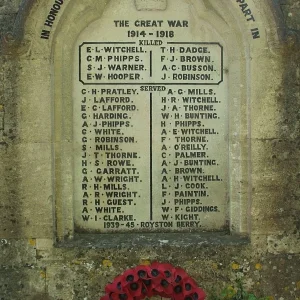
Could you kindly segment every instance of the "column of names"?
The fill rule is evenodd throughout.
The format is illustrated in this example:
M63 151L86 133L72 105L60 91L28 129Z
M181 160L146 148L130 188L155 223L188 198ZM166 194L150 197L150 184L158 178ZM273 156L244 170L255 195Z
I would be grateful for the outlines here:
M216 42L183 41L176 37L176 27L172 30L128 30L124 24L124 39L120 41L84 41L78 46L79 72L78 93L80 93L80 103L75 104L74 114L81 115L81 122L74 125L75 139L75 147L78 152L73 164L82 166L81 173L75 176L76 187L75 196L75 221L78 230L107 232L132 230L141 231L176 231L217 230L224 226L226 211L227 174L228 170L227 161L228 150L227 135L227 88L223 76L223 47ZM177 21L187 26L188 21Z

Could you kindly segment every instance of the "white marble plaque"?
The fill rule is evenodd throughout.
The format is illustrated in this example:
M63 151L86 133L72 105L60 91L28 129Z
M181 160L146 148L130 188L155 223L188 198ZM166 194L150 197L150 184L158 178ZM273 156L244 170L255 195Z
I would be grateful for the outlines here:
M228 100L227 79L224 73L226 53L215 29L207 27L195 15L190 1L170 0L165 10L138 10L134 0L110 1L104 14L86 28L77 39L76 48L73 95L74 103L74 201L75 227L78 232L151 231L163 232L192 231L214 231L223 230L227 220L228 192Z

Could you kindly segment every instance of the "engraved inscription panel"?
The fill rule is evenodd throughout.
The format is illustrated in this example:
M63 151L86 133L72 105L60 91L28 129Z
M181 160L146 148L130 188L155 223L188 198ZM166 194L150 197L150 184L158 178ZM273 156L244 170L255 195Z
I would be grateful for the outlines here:
M133 0L120 1L111 1L101 18L87 27L80 35L75 46L73 98L74 102L74 205L75 227L78 232L149 231L204 231L223 230L227 220L228 194L228 101L227 78L223 71L226 66L226 55L223 44L216 30L208 26L203 34L203 25L195 16L188 1L171 0L164 11L138 11Z

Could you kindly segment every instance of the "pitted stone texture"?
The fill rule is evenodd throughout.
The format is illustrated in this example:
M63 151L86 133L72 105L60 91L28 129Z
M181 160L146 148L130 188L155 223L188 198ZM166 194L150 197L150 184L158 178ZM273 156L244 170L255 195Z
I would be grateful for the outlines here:
M32 298L37 295L45 294L45 272L41 269L36 269L32 267L24 267L22 268L12 269L8 269L0 270L0 294L1 300L20 300L29 299L27 300L36 299L48 299L46 298Z
M13 30L14 22L16 15L17 14L3 14L5 15L0 15L0 36L5 33L7 32L11 32Z
M22 0L0 0L0 36L5 33L13 30L15 20L18 10L20 4Z
M277 254L285 253L292 254L300 254L300 243L299 234L293 234L286 236L282 235L274 236L269 236L268 239L268 250L270 253Z
M34 239L24 240L20 240L0 239L0 264L3 268L21 266L33 266L36 262L36 248Z
M1 210L0 214L2 222L1 233L1 237L25 237L46 238L52 237L53 224L52 215L53 204L51 183L48 179L51 175L50 167L51 163L51 145L44 143L31 143L11 146L10 146L7 152L2 155L3 171L6 180L1 182L0 186L6 196L1 203L7 210ZM44 191L37 193L34 188L27 189L33 181L35 187L42 186ZM22 157L19 153L23 153Z
M292 0L288 1L285 1L288 3L284 3L281 7L283 12L286 25L289 29L300 30L300 26L299 22L300 16L300 1L296 0Z
M54 265L47 268L47 286L48 294L55 299L59 299L66 300L64 299L74 300L79 298L74 297L74 285L81 285L83 281L77 281L79 277L75 272L71 272L71 270L65 265L59 264L61 265Z
M299 255L282 255L280 256L276 255L274 256L266 256L261 263L262 267L261 271L259 271L260 275L260 279L259 281L262 286L264 286L264 294L272 296L276 299L287 299L285 300L299 299L300 295L300 288L299 265L300 261L299 259Z
M0 14L7 14L16 13L18 11L20 4L23 1L21 0L0 0Z

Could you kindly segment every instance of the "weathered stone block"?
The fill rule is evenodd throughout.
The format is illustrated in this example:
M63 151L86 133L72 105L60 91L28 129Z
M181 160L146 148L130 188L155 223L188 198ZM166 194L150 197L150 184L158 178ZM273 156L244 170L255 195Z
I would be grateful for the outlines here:
M45 273L43 269L36 269L30 266L25 268L25 266L20 268L0 270L0 287L1 299L5 300L9 300L13 299L17 300L28 299L28 300L35 299L39 299L41 300L45 298L33 298L39 295L43 295L46 293L45 278Z
M17 13L20 3L21 5L22 0L0 0L0 15L10 14L13 13Z
M0 264L4 269L7 268L29 266L34 266L36 263L36 244L35 239L28 239L22 240L8 239L2 238L0 241L0 250L1 254L0 259Z

